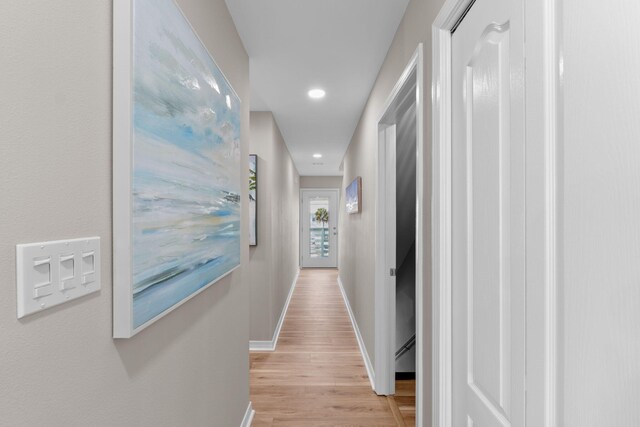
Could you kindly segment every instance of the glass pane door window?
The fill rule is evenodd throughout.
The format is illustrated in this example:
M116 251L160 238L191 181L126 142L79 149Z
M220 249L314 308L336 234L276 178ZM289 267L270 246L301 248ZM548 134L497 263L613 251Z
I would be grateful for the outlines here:
M301 267L337 267L337 234L338 212L337 208L338 190L301 190L302 207L301 212L302 225L301 232Z
M328 197L319 197L315 198L311 198L309 202L309 219L310 223L309 250L309 254L311 258L328 258L331 250L329 239L330 231L328 227L329 223L330 210Z

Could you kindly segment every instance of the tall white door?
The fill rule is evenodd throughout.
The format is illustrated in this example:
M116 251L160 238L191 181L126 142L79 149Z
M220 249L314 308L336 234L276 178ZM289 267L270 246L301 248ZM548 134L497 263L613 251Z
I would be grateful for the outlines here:
M337 267L337 255L338 213L338 190L301 190L301 213L300 217L301 225L301 267Z
M452 327L453 425L457 427L525 426L525 176L523 0L477 0L452 36Z

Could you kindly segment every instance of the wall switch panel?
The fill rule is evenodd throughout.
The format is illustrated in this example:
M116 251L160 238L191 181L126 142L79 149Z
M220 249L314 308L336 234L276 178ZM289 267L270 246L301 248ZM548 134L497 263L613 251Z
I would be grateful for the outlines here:
M100 237L95 237L28 244L16 245L17 275L17 312L18 318L49 308L100 290Z

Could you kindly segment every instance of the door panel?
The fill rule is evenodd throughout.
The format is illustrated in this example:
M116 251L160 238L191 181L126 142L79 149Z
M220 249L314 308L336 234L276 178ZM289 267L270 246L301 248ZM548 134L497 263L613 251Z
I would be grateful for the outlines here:
M453 318L453 426L524 426L525 321L524 240L524 129L522 123L524 111L521 1L477 0L452 37L452 124L452 282Z
M337 205L338 195L336 190L302 190L301 231L301 247L302 267L337 267L337 228L338 216Z

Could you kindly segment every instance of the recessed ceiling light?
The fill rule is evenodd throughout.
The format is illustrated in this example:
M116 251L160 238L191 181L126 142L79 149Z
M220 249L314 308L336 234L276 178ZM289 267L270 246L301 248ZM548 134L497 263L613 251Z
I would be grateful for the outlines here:
M313 154L313 157L317 159L322 158L322 154L316 153L317 154Z
M325 97L325 91L321 89L312 89L308 91L308 96L313 99L320 99Z

